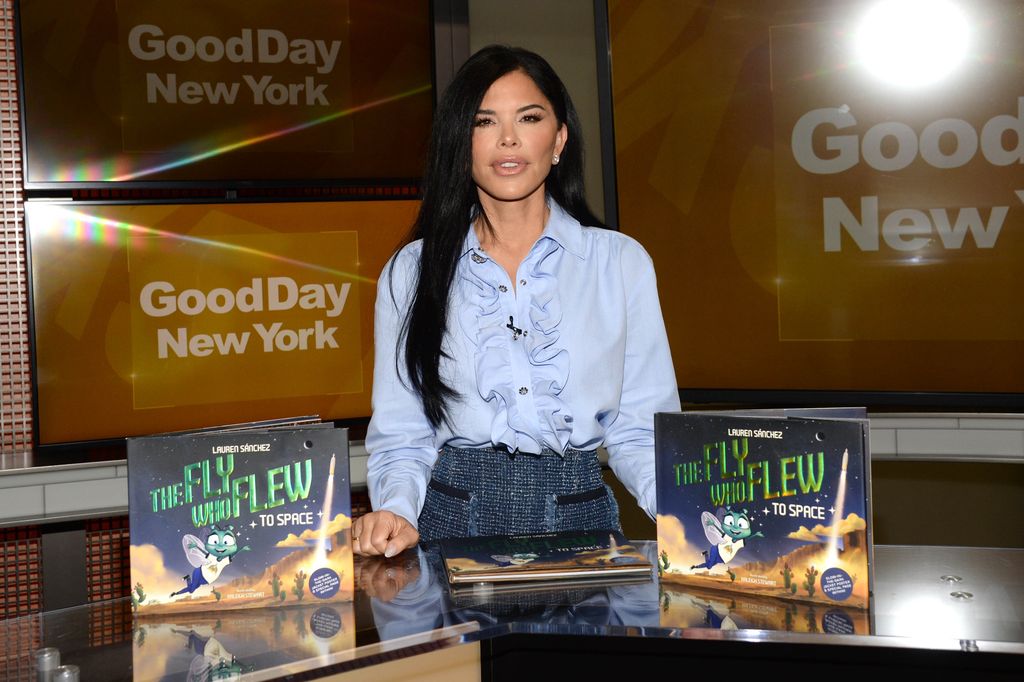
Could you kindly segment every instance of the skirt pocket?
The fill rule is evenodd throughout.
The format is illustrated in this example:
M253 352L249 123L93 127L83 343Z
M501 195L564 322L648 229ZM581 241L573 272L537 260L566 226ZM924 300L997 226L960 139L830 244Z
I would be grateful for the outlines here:
M600 529L621 530L618 507L612 491L607 485L603 484L595 488L578 493L549 495L547 507L549 531L586 530L596 530Z
M445 537L468 537L476 535L477 521L477 498L475 493L455 487L432 478L428 484L423 508L417 521L421 541L430 541Z

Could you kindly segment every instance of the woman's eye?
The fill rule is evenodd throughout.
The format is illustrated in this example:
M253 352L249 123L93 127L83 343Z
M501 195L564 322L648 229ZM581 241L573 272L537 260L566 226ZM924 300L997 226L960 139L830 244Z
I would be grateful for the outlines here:
M542 120L542 116L535 114L526 114L521 119L523 122L532 123L538 122Z
M479 118L474 121L474 127L481 127L492 124L493 122L491 119L483 118Z

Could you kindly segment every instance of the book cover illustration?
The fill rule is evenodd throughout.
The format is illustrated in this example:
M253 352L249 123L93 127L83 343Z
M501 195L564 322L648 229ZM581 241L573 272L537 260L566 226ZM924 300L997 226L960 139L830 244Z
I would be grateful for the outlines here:
M593 531L571 531L505 536L491 536L442 539L439 544L449 583L557 580L589 577L598 578L610 578L628 573L650 578L653 567L646 557L619 532L614 530L597 530Z
M663 583L675 583L861 609L869 608L871 549L866 419L825 419L691 413L656 414L658 571Z
M189 433L133 438L127 440L132 600L138 614L350 601L353 597L352 556L349 538L351 519L347 431L325 424L267 429L240 430L223 433Z
M217 612L203 612L154 615L136 621L132 631L132 649L133 679L150 681L177 680L239 680L268 669L296 664L296 672L306 667L301 664L348 652L356 646L354 603L315 603L278 608L250 609L234 613L229 619Z

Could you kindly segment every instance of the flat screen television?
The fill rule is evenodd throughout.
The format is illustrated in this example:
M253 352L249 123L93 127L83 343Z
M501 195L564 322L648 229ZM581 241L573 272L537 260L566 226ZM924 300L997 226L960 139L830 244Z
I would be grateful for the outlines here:
M59 0L15 0L25 188L31 190L103 187L212 185L230 187L288 184L383 184L414 181L420 176L434 102L432 3L426 0L262 2L240 4L232 0L98 0L90 3Z
M890 409L1024 409L1024 173L1023 15L1019 4L990 0L859 0L729 3L686 0L672 3L611 3L609 15L620 229L642 241L653 257L683 401L800 404L843 403Z
M37 445L46 446L117 440L128 436L312 414L330 421L369 417L373 361L373 313L377 280L385 263L408 232L420 203L415 200L231 203L101 203L34 200L25 203L29 266L30 313Z

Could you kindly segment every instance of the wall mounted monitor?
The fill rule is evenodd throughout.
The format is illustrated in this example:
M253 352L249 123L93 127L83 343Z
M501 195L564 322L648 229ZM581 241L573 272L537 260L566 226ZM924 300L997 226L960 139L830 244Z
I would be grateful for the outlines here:
M24 205L29 246L31 316L38 444L46 446L308 414L328 419L368 418L373 361L373 314L377 277L413 222L419 202L402 201L302 202L229 204L105 203L30 201Z
M952 407L1024 407L1024 172L1024 17L1019 4L991 0L844 0L715 4L690 0L672 3L609 3L621 230L643 241L655 260L668 331L683 399L760 401L774 392L788 402L820 402L828 391L844 402Z
M227 186L292 183L378 183L419 178L433 107L433 58L431 3L426 0L262 2L240 4L233 0L98 0L89 3L58 0L20 0L16 1L25 185L27 189L81 188L130 183L141 186L213 184Z

